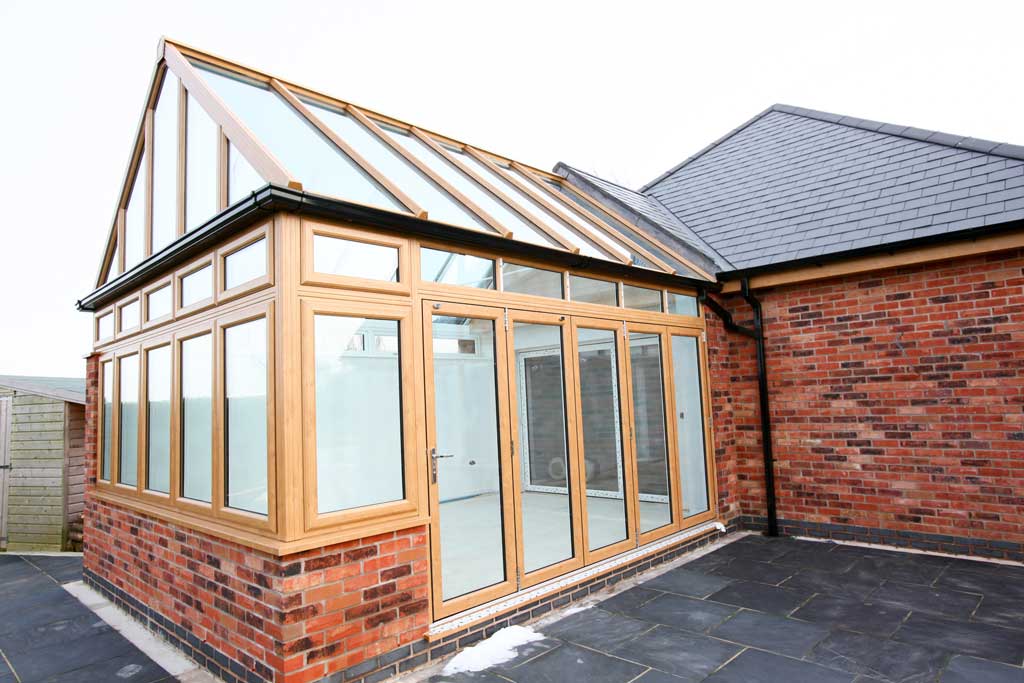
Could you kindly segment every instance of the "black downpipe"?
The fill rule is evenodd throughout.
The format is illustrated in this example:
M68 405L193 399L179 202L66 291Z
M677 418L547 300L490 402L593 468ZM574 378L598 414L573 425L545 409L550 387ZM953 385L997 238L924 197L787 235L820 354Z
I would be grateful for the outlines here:
M741 334L751 338L755 341L757 355L759 407L761 422L762 446L764 467L767 521L767 535L773 537L778 536L777 507L775 489L774 462L771 431L770 406L769 401L763 315L761 304L750 290L748 279L744 278L741 284L741 295L753 311L754 324L753 329L736 324L730 312L705 292L701 292L701 301L715 312L722 320L727 330Z

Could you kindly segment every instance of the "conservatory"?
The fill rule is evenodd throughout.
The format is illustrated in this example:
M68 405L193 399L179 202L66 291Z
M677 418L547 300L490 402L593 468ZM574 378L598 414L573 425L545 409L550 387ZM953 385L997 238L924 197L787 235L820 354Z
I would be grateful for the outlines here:
M160 53L94 290L78 306L94 314L95 475L86 558L87 574L97 586L139 602L264 677L288 666L288 643L318 633L306 650L340 643L329 658L303 660L302 667L368 659L374 638L399 648L451 620L538 587L571 585L597 567L716 520L703 292L718 289L711 275L680 244L655 235L555 175L167 40ZM260 626L234 611L288 613L297 602L314 605L295 634L285 616ZM210 602L198 607L186 595L196 585ZM198 583L196 563L215 567Z

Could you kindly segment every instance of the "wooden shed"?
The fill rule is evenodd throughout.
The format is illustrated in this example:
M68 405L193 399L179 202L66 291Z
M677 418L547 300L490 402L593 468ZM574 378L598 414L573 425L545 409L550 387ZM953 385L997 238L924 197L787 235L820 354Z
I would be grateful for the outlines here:
M75 549L81 544L80 524L84 503L84 477L85 379L74 378L0 376L0 550L50 550Z

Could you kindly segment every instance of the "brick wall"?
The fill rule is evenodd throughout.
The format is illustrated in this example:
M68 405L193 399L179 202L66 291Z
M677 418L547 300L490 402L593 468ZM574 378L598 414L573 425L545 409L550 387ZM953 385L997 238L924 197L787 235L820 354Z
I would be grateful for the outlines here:
M815 525L843 525L912 534L984 539L1020 549L1024 532L1024 253L1014 252L848 277L757 292L764 306L780 519ZM720 468L735 471L742 514L763 515L759 485L760 454L756 423L756 393L752 393L749 362L737 357L744 338L731 334L712 351L716 422ZM749 317L749 308L735 296L725 302L740 317Z

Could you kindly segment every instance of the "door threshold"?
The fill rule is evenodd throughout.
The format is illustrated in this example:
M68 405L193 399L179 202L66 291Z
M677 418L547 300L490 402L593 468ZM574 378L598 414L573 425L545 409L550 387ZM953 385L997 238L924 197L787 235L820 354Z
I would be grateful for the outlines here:
M651 555L681 542L713 532L726 533L726 528L720 521L709 521L670 535L656 541L582 568L445 618L432 623L426 635L427 641L436 641L489 618L511 611L516 607L560 591Z

